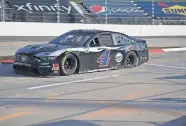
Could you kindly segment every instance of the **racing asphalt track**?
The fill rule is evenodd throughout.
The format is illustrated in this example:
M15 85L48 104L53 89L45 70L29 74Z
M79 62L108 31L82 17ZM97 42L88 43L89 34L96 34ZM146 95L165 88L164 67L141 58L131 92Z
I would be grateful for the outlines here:
M148 63L135 68L92 73L82 74L64 77L35 77L18 75L12 72L12 65L0 65L0 126L55 126L124 126L186 126L186 52L184 51L178 52L154 53L150 54L150 59Z

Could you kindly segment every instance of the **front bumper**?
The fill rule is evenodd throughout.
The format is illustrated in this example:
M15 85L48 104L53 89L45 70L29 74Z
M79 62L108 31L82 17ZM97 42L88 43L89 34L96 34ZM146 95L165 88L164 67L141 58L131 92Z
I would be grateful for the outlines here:
M23 73L32 73L42 75L60 75L59 63L54 60L55 61L49 61L41 62L43 61L38 62L37 60L33 60L30 62L24 62L18 61L14 59L13 69L16 71Z

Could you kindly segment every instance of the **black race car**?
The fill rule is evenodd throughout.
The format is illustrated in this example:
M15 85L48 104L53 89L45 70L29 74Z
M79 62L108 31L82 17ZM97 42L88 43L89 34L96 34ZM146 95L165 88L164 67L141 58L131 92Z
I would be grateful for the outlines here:
M72 30L58 37L46 44L29 45L18 50L15 55L13 67L15 71L37 73L41 75L51 74L54 75L71 75L77 73L81 73L98 71L115 69L124 68L130 68L141 65L149 60L149 54L146 41L144 40L140 40L133 38L121 33L109 31L95 30Z

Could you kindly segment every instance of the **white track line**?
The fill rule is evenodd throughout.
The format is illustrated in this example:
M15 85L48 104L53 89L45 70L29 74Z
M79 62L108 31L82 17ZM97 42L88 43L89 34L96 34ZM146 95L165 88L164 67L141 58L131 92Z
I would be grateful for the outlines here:
M163 50L164 52L168 52L177 51L186 51L186 47L181 47L183 48L172 48L168 49L170 48L164 49Z
M46 85L37 86L28 88L26 89L30 90L39 89L49 87L62 85L66 85L71 83L75 83L88 81L101 79L113 77L120 76L118 75L112 75L110 76L106 76L94 78L85 79L81 80L69 81L70 82L57 83Z
M174 66L170 66L157 64L151 64L148 63L144 65L152 66L165 67L169 68L182 69L186 70L186 67L182 67Z

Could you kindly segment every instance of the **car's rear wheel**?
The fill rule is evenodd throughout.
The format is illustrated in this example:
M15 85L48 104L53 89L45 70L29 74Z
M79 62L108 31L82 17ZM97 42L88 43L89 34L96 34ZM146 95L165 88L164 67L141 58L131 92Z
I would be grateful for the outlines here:
M138 58L137 54L133 51L131 51L127 53L124 60L124 68L132 68L137 66L138 64Z
M65 54L65 55L61 57L60 62L60 75L62 76L66 76L74 74L76 72L78 64L77 59L73 54Z

